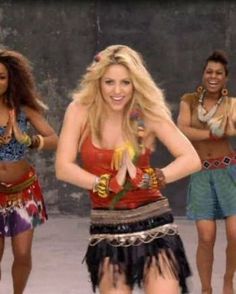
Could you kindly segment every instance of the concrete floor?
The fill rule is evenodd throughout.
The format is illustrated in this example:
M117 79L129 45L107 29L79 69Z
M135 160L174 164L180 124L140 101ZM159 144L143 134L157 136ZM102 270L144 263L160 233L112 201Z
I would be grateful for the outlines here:
M67 216L54 216L53 214L45 225L43 225L36 230L33 246L33 269L24 294L92 294L90 287L86 266L82 262L85 251L88 235L88 228L89 222L88 218L82 218ZM176 222L179 226L180 234L183 239L188 257L193 271L193 276L190 281L192 289L192 293L196 294L200 293L200 286L195 264L195 254L197 241L195 228L193 223L181 218L176 218ZM224 224L221 220L218 224L218 230L217 241L215 249L215 259L213 279L214 294L221 294L222 283L222 279L225 263L225 241ZM0 294L12 294L11 275L10 275L12 259L10 241L8 238L2 264L2 280L0 283ZM134 294L142 293L143 292L135 289Z

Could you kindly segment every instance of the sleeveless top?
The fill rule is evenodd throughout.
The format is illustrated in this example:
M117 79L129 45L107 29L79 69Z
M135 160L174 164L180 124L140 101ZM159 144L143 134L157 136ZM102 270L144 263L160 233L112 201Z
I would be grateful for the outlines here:
M185 93L181 98L181 100L185 102L189 105L191 113L191 126L194 127L201 129L206 129L208 128L206 123L202 123L200 120L199 122L197 110L198 106L198 102L199 98L197 94L198 93Z
M81 147L80 153L83 167L89 172L97 176L107 173L112 175L116 175L117 171L111 167L112 158L113 156L114 150L108 149L102 149L94 146L89 135L84 141ZM149 189L141 189L134 187L125 194L123 198L116 204L116 208L121 209L131 208L135 208L147 203L155 201L163 196L159 190ZM110 192L107 198L103 198L99 197L95 192L89 191L93 208L108 208L111 204L112 199L115 194ZM140 155L136 166L142 169L145 168L150 167L150 159L151 151L148 149L146 149L144 154Z
M0 161L17 161L23 159L25 155L25 153L27 149L26 145L19 143L13 136L12 138L8 144L4 144L0 146ZM22 132L25 132L27 129L27 120L24 112L20 111L18 115L17 120L19 126ZM0 126L0 135L3 135L5 130L6 126Z
M224 98L220 106L213 117L208 123L206 122L201 122L198 118L198 102L199 98L198 93L194 92L192 93L188 93L184 94L181 98L181 100L185 102L189 105L191 113L191 126L200 129L209 129L209 125L217 124L219 128L221 128L225 130L225 134L227 135L231 130L230 131L230 126L227 122L227 119L231 119L234 123L235 125L236 121L236 98L230 97Z

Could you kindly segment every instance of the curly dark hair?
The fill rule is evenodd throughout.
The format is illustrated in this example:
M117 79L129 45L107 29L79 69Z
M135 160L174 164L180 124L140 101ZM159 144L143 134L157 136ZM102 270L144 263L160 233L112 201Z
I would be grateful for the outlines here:
M216 50L206 59L205 64L203 70L205 70L206 66L207 66L208 62L212 61L217 63L221 63L224 67L226 75L227 77L229 73L228 64L228 59L226 53L222 50Z
M41 97L36 88L35 80L32 72L32 68L29 60L20 53L16 51L11 50L5 49L0 49L0 63L4 65L8 72L8 77L9 81L8 86L6 93L5 101L6 105L10 108L14 108L18 112L21 106L27 106L39 112L41 112L47 108L45 104L42 101Z

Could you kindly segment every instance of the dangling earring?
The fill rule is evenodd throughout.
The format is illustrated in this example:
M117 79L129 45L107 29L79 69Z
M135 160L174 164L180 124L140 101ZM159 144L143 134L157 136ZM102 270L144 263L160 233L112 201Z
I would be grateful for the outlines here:
M198 99L199 104L203 105L203 101L206 90L205 89L203 86L198 86L196 90L196 92L198 96L199 100Z
M225 97L227 97L229 92L228 93L228 89L227 88L223 88L221 91L221 95Z
M196 90L196 91L200 96L205 90L203 86L202 86L198 86Z

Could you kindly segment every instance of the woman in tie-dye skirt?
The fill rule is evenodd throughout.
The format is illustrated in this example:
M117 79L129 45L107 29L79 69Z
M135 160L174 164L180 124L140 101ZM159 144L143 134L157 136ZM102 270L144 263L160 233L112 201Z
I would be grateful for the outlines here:
M37 151L43 149L55 149L57 142L57 136L54 131L44 118L42 112L45 108L36 90L30 65L27 59L19 53L11 50L6 50L2 49L0 52L0 262L3 255L5 243L5 237L11 237L12 250L14 258L12 267L13 289L14 294L20 294L24 291L31 269L31 250L34 228L38 225L44 223L47 217L43 197L34 168L26 159L26 153L28 148ZM30 134L28 126L32 125L37 134Z

